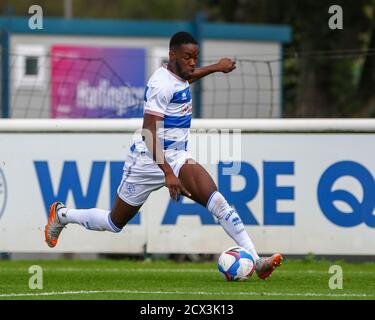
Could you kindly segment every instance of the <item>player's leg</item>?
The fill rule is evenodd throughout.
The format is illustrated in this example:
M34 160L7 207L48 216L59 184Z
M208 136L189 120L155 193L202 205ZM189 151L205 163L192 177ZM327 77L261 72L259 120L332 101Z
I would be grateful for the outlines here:
M47 244L52 248L56 245L59 236L64 227L69 223L78 224L90 230L101 231L108 231L116 233L120 232L122 229L134 216L138 212L142 205L147 199L150 193L162 187L164 183L163 179L159 177L152 179L153 184L138 184L134 181L129 179L129 175L125 173L117 191L117 194L114 205L111 211L97 208L87 209L68 209L60 202L55 202L51 207L49 220L45 229L45 236ZM163 176L162 171L160 176Z
M240 246L248 250L253 256L255 260L259 258L253 243L248 235L240 218L236 210L230 206L222 194L218 191L215 183L207 171L198 163L192 160L190 160L182 166L179 173L179 178L184 186L191 194L193 200L204 206L213 214L229 236Z
M97 208L87 209L62 209L57 213L61 223L65 224L72 223L81 225L90 230L101 231L120 232L127 222L132 219L137 212L138 212L142 205L133 206L120 199L118 195L116 195L115 202L111 211Z
M152 191L161 187L164 181L164 177L161 171L155 171L156 166L151 159L142 158L140 153L134 151L132 146L125 161L122 179L118 188L115 202L111 211L97 208L87 209L70 209L60 202L56 202L51 205L49 219L45 229L45 236L47 244L51 247L54 247L61 232L66 225L70 223L78 224L90 230L101 231L108 231L116 233L120 232L127 223L137 213ZM138 181L145 180L145 172L149 180L146 184L139 184Z
M225 231L239 246L243 247L249 251L253 257L256 264L256 271L258 276L263 279L267 278L271 274L275 267L279 266L282 260L281 254L276 254L268 258L260 258L257 253L253 243L246 231L240 217L235 209L231 207L221 193L217 191L216 185L211 177L205 169L198 163L190 159L189 163L185 163L181 168L179 172L179 178L185 187L192 194L191 198L195 201L206 207L216 218Z
M142 206L142 205L133 206L129 204L124 201L118 196L116 196L115 202L113 207L111 211L111 220L115 226L121 229L123 229L128 222L137 214Z
M217 191L217 187L215 183L207 171L198 163L192 159L189 159L181 168L179 172L179 177L178 177L184 186L191 194L191 199L202 205L206 207L209 199L212 194Z
M78 224L89 230L102 231L107 231L115 233L119 233L129 220L131 220L141 207L141 205L133 206L128 204L116 196L115 203L111 211L97 208L85 209L70 209L60 202L56 202L51 205L49 219L45 229L45 240L50 247L55 247L59 236L64 227L69 223Z

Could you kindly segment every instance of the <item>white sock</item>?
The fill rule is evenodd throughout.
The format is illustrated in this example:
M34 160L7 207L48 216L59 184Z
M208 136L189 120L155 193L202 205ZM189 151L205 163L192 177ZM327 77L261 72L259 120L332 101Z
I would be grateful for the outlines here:
M216 191L210 195L210 197L207 204L207 208L218 220L220 224L228 235L237 243L237 245L242 247L249 251L255 261L259 259L259 257L256 251L253 243L246 231L243 224L241 219L235 209L229 206L228 202L225 199L220 192Z
M110 211L105 210L96 208L90 209L71 209L63 208L58 211L58 215L60 222L64 224L71 223L78 224L83 226L89 230L104 231L108 231L112 232L117 233L122 230L113 224L110 215Z

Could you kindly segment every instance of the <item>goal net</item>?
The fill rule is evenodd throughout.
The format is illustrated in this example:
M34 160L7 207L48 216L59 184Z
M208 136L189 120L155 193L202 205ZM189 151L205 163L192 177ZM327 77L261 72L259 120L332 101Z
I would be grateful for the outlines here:
M150 67L137 70L140 76L134 82L134 76L125 63L122 69L110 59L95 57L79 57L54 50L49 54L33 53L26 52L10 53L9 60L9 118L118 118L141 117L143 112L144 90L148 78L153 71ZM237 69L228 74L218 73L213 74L201 80L199 93L192 85L193 101L193 109L200 107L200 113L202 118L268 118L281 116L281 62L277 60L270 61L241 58L236 58ZM124 57L118 56L113 58L127 60L128 64L137 64L137 55ZM200 94L200 106L194 105L194 98L196 94ZM206 65L218 61L210 58L204 60L201 64Z

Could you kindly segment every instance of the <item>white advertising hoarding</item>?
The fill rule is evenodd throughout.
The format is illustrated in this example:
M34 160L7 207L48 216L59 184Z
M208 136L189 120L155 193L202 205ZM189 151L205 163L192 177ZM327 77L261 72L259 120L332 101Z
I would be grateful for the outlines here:
M375 170L375 132L346 132L332 133L316 130L302 132L287 130L276 132L266 126L255 133L250 125L248 130L228 135L209 132L192 133L189 146L190 152L210 172L220 191L238 211L258 251L262 253L281 252L287 254L339 254L370 255L375 253L375 184L374 180ZM122 172L123 161L132 143L133 132L125 119L120 125L129 130L104 130L84 122L78 127L66 125L56 125L54 130L26 127L21 130L3 130L0 134L0 252L121 252L133 253L146 251L152 253L217 253L234 244L206 209L186 198L177 203L170 201L168 191L165 187L153 193L134 220L119 234L89 231L78 225L68 225L61 235L58 245L52 250L44 243L44 226L47 221L48 207L55 200L64 201L68 207L84 208L97 207L110 210ZM216 127L207 119L208 124L199 127Z

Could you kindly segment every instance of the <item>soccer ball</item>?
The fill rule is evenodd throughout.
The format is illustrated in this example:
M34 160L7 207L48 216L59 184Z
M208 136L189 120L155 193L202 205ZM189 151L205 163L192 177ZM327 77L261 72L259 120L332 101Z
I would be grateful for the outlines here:
M218 261L218 269L226 281L243 281L251 277L254 271L255 267L254 259L249 252L245 249L241 247L231 247L220 254Z

